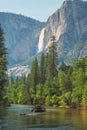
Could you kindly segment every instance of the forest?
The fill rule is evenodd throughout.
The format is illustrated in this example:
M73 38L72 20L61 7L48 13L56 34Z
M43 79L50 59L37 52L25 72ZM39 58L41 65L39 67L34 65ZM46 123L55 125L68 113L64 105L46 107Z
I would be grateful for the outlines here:
M31 68L31 72L29 73L28 77L23 76L21 77L15 77L17 78L12 77L9 79L6 73L7 67L7 56L6 58L7 52L6 54L7 49L5 48L4 41L3 31L0 25L0 107L2 104L6 104L8 102L11 104L30 104L34 105L36 104L40 104L48 106L59 107L67 107L65 108L71 107L75 107L73 108L80 107L87 107L87 57L83 57L85 58L75 60L73 64L71 65L66 65L64 62L60 64L58 61L58 53L55 36L52 36L50 43L49 49L44 52L43 51L39 60L37 57L33 60Z
M8 82L8 84L5 89L6 93L5 98L7 98L11 104L31 104L33 105L38 104L42 104L48 106L69 108L71 107L75 108L80 107L86 107L87 105L87 57L83 57L85 58L75 60L73 64L71 65L66 65L64 62L59 65L58 60L58 53L56 43L56 39L53 35L50 41L51 45L48 50L44 53L44 51L41 55L41 58L38 60L36 57L33 61L30 74L26 77L24 76L20 78L18 76L15 80L12 76L11 78Z

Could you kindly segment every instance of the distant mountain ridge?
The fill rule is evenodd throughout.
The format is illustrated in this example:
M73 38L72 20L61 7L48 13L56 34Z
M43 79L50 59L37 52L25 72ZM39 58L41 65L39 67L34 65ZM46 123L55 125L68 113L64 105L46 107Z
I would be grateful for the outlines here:
M17 64L36 54L38 49L38 45L37 45L39 37L40 32L42 28L45 24L45 23L40 22L34 19L30 18L20 15L18 15L10 13L6 13L0 12L0 23L2 26L4 30L5 36L5 44L8 50L8 61L10 66L16 64Z
M5 37L6 41L5 43L7 48L8 48L8 57L9 65L12 65L20 63L24 61L25 61L38 53L38 52L43 51L48 47L49 47L50 42L49 41L53 34L56 36L57 44L59 59L60 62L64 61L65 62L68 64L72 64L73 62L76 58L80 58L86 56L87 56L87 10L87 1L77 0L68 0L64 1L60 9L59 9L53 14L49 17L46 23L40 22L34 19L30 18L20 15L13 14L9 13L0 13L0 23L1 23L5 33Z

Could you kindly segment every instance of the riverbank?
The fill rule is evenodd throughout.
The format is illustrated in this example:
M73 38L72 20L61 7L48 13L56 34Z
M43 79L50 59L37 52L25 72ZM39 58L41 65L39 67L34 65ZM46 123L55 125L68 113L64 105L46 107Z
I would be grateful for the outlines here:
M63 127L51 128L30 128L27 130L77 130L75 128L68 126L63 126Z
M60 105L62 106L52 105L54 106L45 106L47 110L48 109L87 109L87 106L78 106L74 107L76 106L63 105L64 106Z
M84 110L83 109L87 110L87 106L79 107L72 107L65 105L67 106L45 106L41 107L44 108L46 113L47 110L52 110L65 109L78 109L82 110L80 109ZM25 106L31 106L31 110L32 112L35 112L33 111L32 110L36 107L33 105L25 104L27 105L23 104L9 104L5 106L0 107L3 108L3 107L16 106L14 105L22 106L20 105ZM37 106L38 106L38 105L37 104Z

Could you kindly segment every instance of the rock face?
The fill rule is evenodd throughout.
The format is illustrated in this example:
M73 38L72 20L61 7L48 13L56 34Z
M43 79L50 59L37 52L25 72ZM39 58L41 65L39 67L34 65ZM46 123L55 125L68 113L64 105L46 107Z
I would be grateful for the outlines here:
M4 12L0 13L0 23L2 26L4 30L5 36L5 42L6 46L8 49L8 57L9 65L13 65L17 63L19 63L36 54L38 49L38 43L37 45L39 38L40 32L42 28L44 25L45 24L31 18L26 17L21 15L19 15L8 13L2 13Z
M44 33L44 37L43 42L44 47L43 49L47 48L49 45L49 41L52 35L54 34L56 36L58 51L59 55L59 59L61 62L64 61L68 64L70 64L72 63L74 59L83 57L87 55L87 13L86 15L87 9L87 1L75 0L66 0L61 7L61 8L56 11L52 16L50 16L45 27Z
M27 77L30 72L30 69L28 65L24 66L25 65L17 65L13 67L12 67L7 70L8 77L17 77L26 76Z
M6 45L6 46L8 49L8 57L9 65L13 65L17 63L19 63L26 60L35 55L39 52L49 47L50 42L49 42L52 35L55 35L56 36L58 52L59 56L59 60L60 62L64 61L68 64L73 64L71 63L75 60L73 59L80 58L86 56L87 56L87 1L75 0L67 0L65 1L64 1L60 9L58 9L55 13L51 15L46 23L42 23L33 19L20 15L5 13L0 13L0 23L1 23L5 33Z

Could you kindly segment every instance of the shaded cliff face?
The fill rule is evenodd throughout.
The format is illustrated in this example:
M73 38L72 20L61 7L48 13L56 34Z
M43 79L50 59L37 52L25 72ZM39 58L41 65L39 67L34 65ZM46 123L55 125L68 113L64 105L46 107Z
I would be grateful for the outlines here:
M65 1L61 7L61 8L56 11L52 16L50 16L47 22L44 32L44 37L43 41L44 46L43 50L44 49L49 46L48 44L50 39L53 34L56 36L58 51L59 55L59 59L61 62L64 61L67 63L71 64L72 62L75 58L79 58L83 57L87 55L87 22L87 13L86 15L87 9L87 3L85 0L84 2L79 0L74 0L72 1ZM81 40L84 39L84 41Z
M42 23L36 20L26 17L22 16L23 15L19 15L8 13L0 13L0 25L1 23L3 30L4 28L5 38L5 44L8 50L8 59L9 65L13 65L14 64L19 63L36 54L37 52L38 46L37 42L38 43L40 32L42 28L44 25L44 23Z

